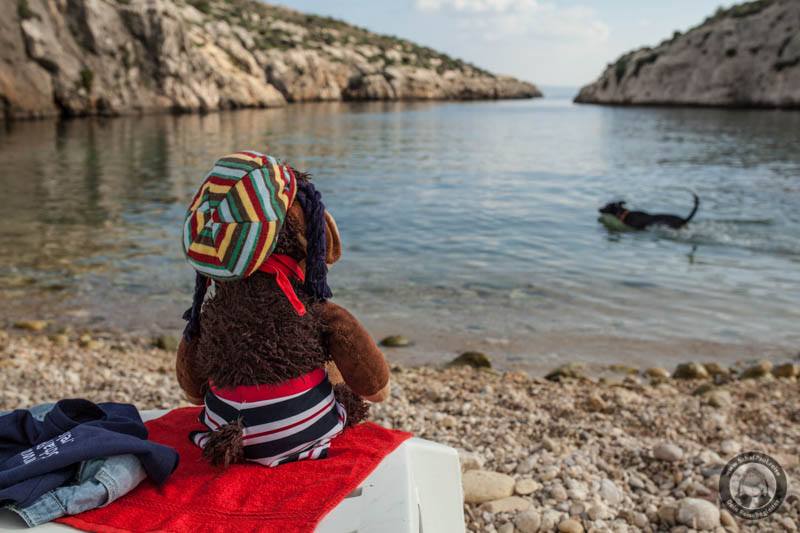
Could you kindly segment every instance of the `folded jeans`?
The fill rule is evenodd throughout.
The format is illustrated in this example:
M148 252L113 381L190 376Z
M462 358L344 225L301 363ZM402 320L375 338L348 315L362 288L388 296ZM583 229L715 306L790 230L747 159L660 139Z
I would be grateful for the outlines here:
M29 527L34 527L66 515L72 515L107 505L134 489L146 476L145 471L137 457L131 453L103 458L92 459L81 463L73 483L63 485L44 494L24 508L13 504L6 507L20 516ZM51 410L54 404L41 404L28 409L32 416L40 420Z

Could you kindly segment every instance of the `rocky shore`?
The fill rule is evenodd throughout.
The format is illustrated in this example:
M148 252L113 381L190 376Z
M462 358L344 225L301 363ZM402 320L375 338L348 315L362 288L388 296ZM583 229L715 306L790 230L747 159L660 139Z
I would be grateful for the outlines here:
M494 74L409 41L373 33L332 18L310 15L253 0L6 0L0 3L0 120L52 116L110 115L168 110L185 112L250 107L274 107L302 101L532 98L542 95L533 84Z
M655 368L640 370L618 365L610 369L614 377L588 378L580 365L565 365L542 378L485 368L487 361L476 353L460 359L463 364L439 367L392 367L394 384L390 401L372 408L374 421L461 449L466 520L470 531L502 532L665 531L680 533L695 531L796 531L800 522L800 493L796 484L800 470L798 459L800 436L800 368L797 361L774 365L766 361L725 368L715 364L685 364L671 371ZM175 338L139 339L93 333L59 331L36 321L18 323L19 329L0 331L0 411L68 397L134 402L141 408L165 408L183 404L173 371ZM789 479L789 494L783 506L768 519L748 523L734 518L717 504L719 473L727 460L744 450L767 452L785 468Z
M672 37L653 47L646 47L626 53L608 66L597 80L581 89L574 101L581 103L624 105L672 105L789 108L800 108L800 3L795 0L756 0L720 10L701 24L683 33L676 31Z

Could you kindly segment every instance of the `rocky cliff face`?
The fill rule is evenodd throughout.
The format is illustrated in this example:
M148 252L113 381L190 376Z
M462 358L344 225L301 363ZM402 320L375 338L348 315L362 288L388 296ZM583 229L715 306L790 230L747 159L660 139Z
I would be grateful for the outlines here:
M250 0L3 0L0 4L0 118L25 118L58 115L120 114L159 110L197 111L242 107L267 107L312 100L348 100L520 98L540 96L536 86L510 78L500 77L401 39L377 35L330 18L312 16Z
M653 48L643 48L623 55L613 64L609 65L597 81L582 88L575 101L585 103L647 105L689 105L800 108L800 0L759 0L719 11L700 25L683 34L677 33L670 39Z

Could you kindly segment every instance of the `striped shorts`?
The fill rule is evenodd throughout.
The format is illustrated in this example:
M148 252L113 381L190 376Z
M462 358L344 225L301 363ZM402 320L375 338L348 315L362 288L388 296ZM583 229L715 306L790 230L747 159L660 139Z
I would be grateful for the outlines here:
M241 420L243 430L244 456L246 460L272 467L292 461L327 457L331 439L343 431L346 421L345 409L335 400L332 386L325 370L321 368L278 385L256 385L222 389L211 386L204 399L205 405L199 416L200 420L210 431L194 431L189 436L196 445L204 447L211 432L229 423Z

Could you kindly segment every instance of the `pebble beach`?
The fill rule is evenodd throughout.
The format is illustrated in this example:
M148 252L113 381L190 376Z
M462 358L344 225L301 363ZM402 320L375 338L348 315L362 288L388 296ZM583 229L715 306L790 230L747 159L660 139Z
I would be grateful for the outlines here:
M800 525L800 492L795 482L800 474L800 390L798 361L775 364L764 361L726 368L715 364L687 364L675 369L617 367L601 378L584 372L580 364L566 365L543 377L468 365L411 367L392 364L393 389L389 401L372 407L371 418L378 423L455 447L461 456L467 530L507 533L665 531L680 533L695 531L796 531ZM91 400L132 402L142 409L186 405L174 375L174 338L144 339L98 333L56 332L45 324L27 323L0 333L0 411L71 397L83 397ZM744 450L768 453L783 466L789 481L788 496L779 510L765 519L751 523L734 517L718 505L718 477L727 460Z

